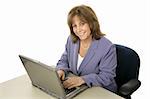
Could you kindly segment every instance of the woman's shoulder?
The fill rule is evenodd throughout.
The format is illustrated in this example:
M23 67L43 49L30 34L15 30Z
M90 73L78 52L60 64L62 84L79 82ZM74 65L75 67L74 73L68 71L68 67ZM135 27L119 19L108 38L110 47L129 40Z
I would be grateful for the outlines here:
M70 41L71 39L71 35L69 35L67 39L67 41Z
M107 38L103 36L104 37L102 37L98 40L99 44L101 44L105 46L113 45L113 43Z
M67 39L67 43L71 43L72 42L72 38L70 34Z
M74 45L72 38L72 36L70 34L67 39L67 45L71 46Z
M102 38L98 40L98 50L104 51L103 52L103 53L107 52L106 53L111 49L111 50L115 48L115 44L112 43L108 38L104 37L102 37Z

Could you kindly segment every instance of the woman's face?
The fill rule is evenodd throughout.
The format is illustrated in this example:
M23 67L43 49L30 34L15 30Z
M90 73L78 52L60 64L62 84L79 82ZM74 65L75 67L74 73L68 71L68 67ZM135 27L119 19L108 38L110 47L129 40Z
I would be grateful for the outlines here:
M78 36L80 40L85 40L89 38L90 36L91 38L91 31L88 23L86 22L81 21L79 17L76 15L75 15L72 20L72 22L73 32L74 32L76 36Z

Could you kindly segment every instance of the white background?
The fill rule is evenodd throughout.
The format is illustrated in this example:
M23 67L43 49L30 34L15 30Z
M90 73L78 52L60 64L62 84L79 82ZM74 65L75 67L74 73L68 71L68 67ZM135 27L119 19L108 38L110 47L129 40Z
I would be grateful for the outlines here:
M77 5L84 4L91 6L96 13L100 23L102 32L106 33L106 37L112 41L113 43L120 44L130 47L136 51L139 55L141 59L141 63L139 79L141 80L142 84L140 88L132 95L134 99L142 99L145 97L150 97L149 93L150 91L150 64L148 59L150 59L150 36L149 38L150 29L147 27L150 26L150 0L52 0L54 1L46 0L1 0L0 3L0 83L16 77L26 73L18 56L20 54L36 59L45 63L49 65L56 65L57 62L61 55L64 50L64 46L67 38L69 34L69 29L67 25L67 15L71 8Z

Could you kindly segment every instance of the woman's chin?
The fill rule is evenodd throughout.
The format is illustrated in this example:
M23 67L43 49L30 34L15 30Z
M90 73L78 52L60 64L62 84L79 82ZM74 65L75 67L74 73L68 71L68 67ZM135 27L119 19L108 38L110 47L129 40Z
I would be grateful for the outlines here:
M80 37L80 40L85 40L85 38L84 37Z

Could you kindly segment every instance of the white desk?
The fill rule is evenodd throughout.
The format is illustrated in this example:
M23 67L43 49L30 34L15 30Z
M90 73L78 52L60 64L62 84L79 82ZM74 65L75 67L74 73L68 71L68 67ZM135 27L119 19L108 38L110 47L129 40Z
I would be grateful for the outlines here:
M32 85L30 80L28 76L27 75L23 75L23 76L18 77L14 79L10 80L0 84L0 99L55 99L55 98L42 91L37 88L33 86ZM125 99L111 92L100 87L93 87L91 88L90 88L81 93L74 98L75 99Z

